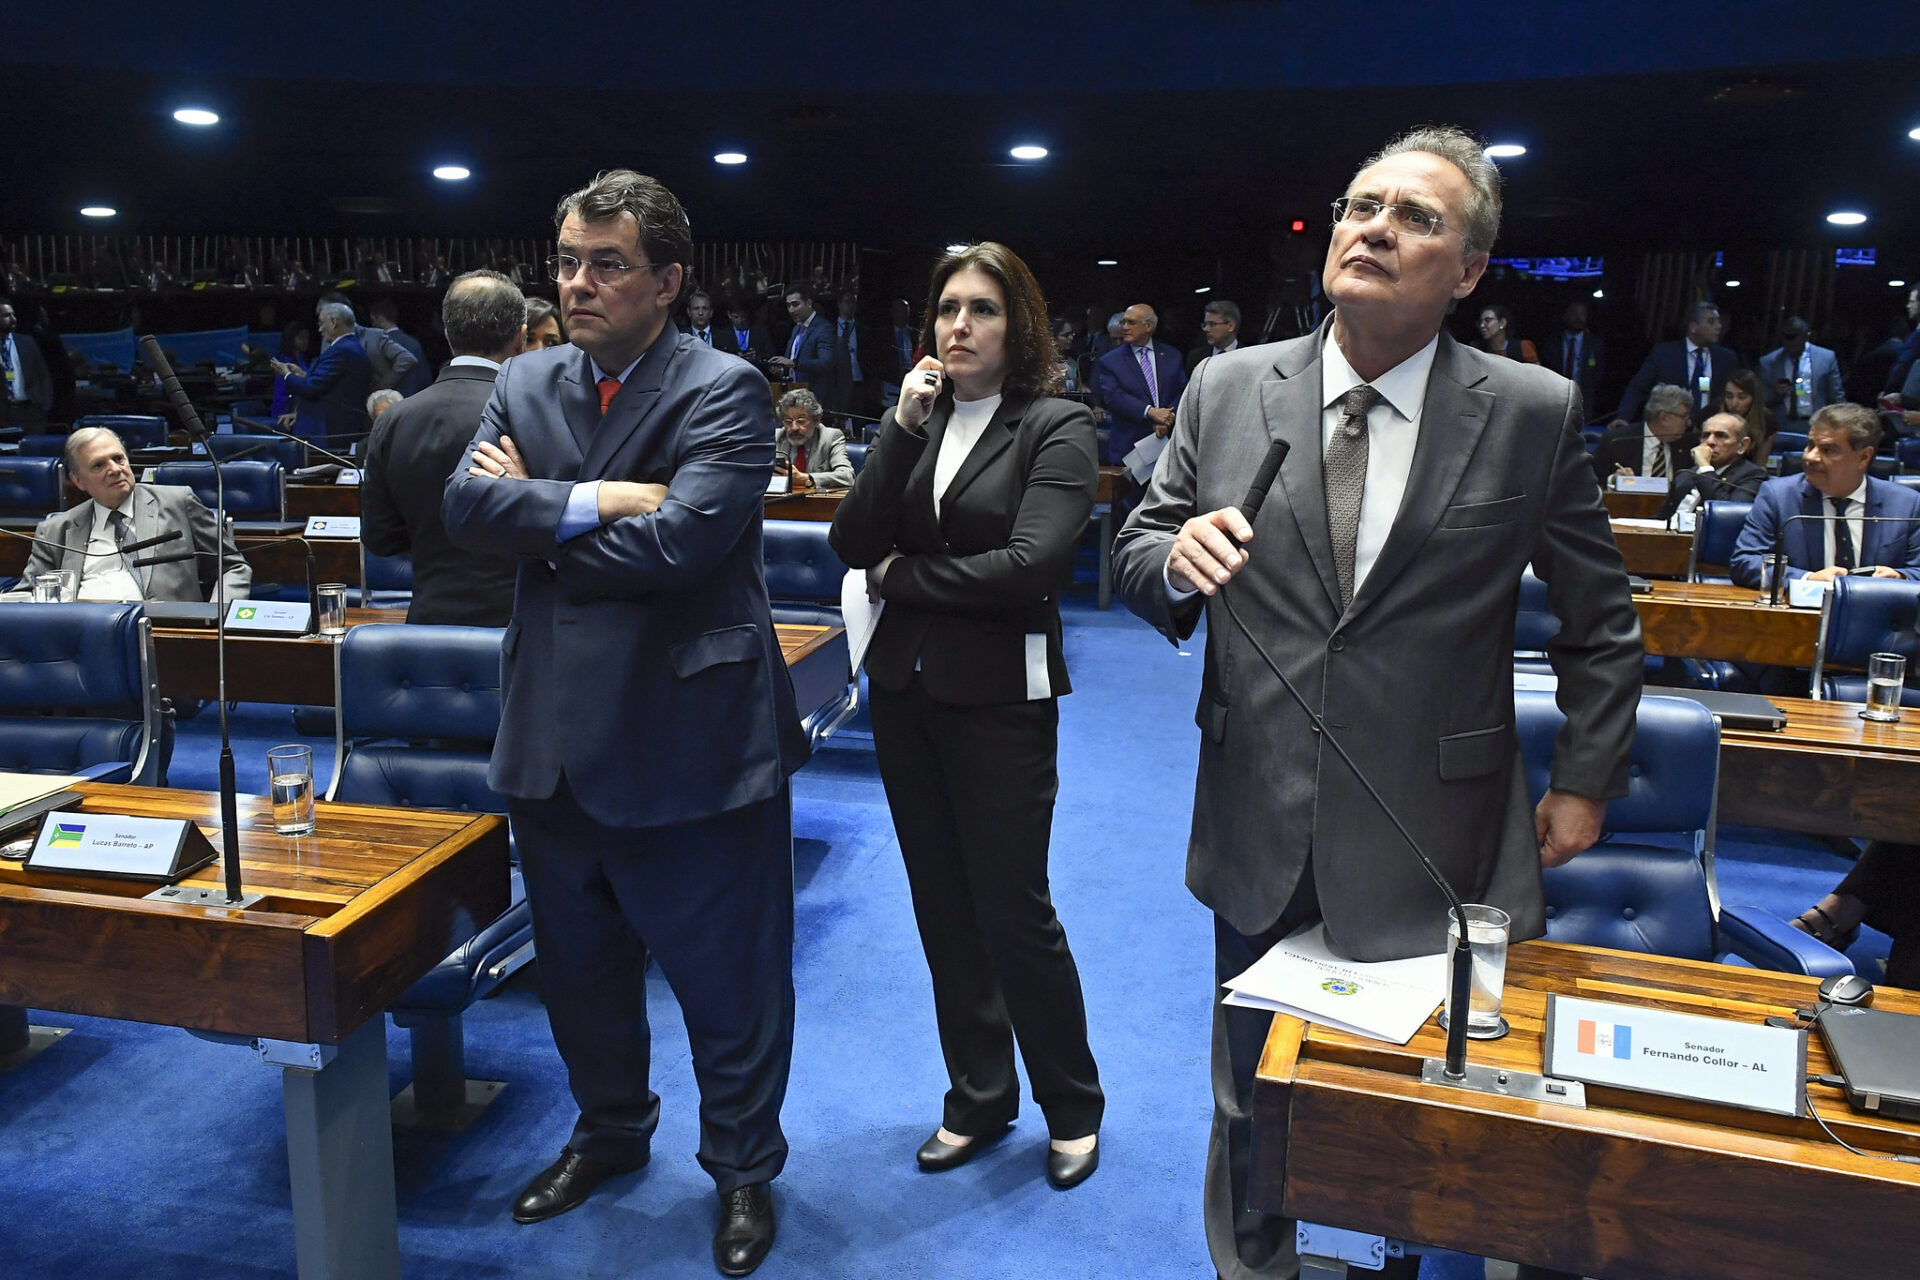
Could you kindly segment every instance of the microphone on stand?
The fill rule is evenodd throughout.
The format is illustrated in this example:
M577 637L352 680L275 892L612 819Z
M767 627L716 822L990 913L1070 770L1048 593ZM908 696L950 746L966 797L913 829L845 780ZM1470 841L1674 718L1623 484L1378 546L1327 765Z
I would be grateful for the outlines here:
M1767 559L1772 572L1767 604L1770 608L1779 606L1788 566L1785 542L1785 525L1801 521L1833 522L1844 519L1849 521L1856 520L1866 523L1920 524L1920 516L1872 516L1844 517L1829 513L1813 514L1797 513L1783 520L1776 535L1774 548ZM1861 568L1871 569L1876 566L1858 566L1849 573L1859 572ZM1856 547L1856 558L1860 549Z
M302 443L311 452L317 453L347 469L359 470L362 464L349 457L332 452L314 443L311 438L286 431L253 418L237 417L235 421L246 425L251 430ZM321 438L331 440L337 438L329 435ZM363 438L357 432L353 438Z
M1310 722L1314 732L1335 751L1415 855L1424 871L1442 892L1460 926L1450 959L1450 991L1447 1010L1447 1040L1444 1081L1460 1085L1467 1082L1466 1045L1471 975L1471 951L1464 905L1452 886L1318 714L1305 699L1238 614L1228 590L1223 586L1218 595L1229 617ZM1251 527L1291 447L1288 441L1278 438L1271 443L1238 510Z

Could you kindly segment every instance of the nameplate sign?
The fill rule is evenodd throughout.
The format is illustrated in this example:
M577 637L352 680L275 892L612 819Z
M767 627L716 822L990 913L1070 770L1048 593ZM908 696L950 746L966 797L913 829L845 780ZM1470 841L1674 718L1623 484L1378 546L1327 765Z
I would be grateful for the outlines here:
M170 882L214 860L215 852L204 834L189 820L58 811L47 814L26 867L32 870L88 874L140 880Z
M1549 1076L1790 1116L1800 1116L1806 1065L1807 1032L1558 995L1548 995L1544 1073Z
M1827 593L1831 590L1832 584L1831 580L1817 580L1804 577L1788 579L1787 585L1787 598L1789 606L1799 608L1820 608Z
M307 521L304 536L310 539L329 539L354 540L360 537L361 518L357 516L311 516Z
M337 475L335 483L341 485L358 485L361 481L361 473L358 469L344 468Z
M311 605L306 602L239 600L230 603L226 627L231 631L262 634L303 635L310 631Z
M1613 478L1616 491L1626 493L1666 494L1669 489L1669 478L1662 476L1649 476L1617 475Z
M766 492L768 496L785 495L791 492L791 482L789 474L776 473L770 476Z

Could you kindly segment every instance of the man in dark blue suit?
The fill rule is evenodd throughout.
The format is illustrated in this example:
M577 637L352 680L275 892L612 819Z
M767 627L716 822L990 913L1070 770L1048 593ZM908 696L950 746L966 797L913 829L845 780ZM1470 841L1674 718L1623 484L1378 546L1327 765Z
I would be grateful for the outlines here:
M1153 339L1158 317L1151 306L1136 303L1121 315L1123 343L1101 356L1096 366L1096 390L1109 415L1108 463L1120 464L1141 438L1150 433L1165 436L1173 425L1175 410L1188 379L1180 352Z
M357 437L365 433L369 422L364 402L372 389L369 359L357 335L352 308L340 303L322 302L317 309L317 324L324 347L310 368L303 370L297 365L273 360L274 371L281 376L294 401L294 421L284 425L304 437Z
M775 356L767 361L770 371L783 380L813 386L816 392L830 388L836 356L836 348L832 324L816 312L812 287L801 282L792 286L786 291L785 302L793 326L783 354Z
M782 1170L788 1150L779 1119L791 1064L793 891L788 777L807 756L786 668L771 620L763 572L761 501L773 463L774 426L766 381L747 364L679 332L669 320L691 259L690 229L679 201L653 178L614 169L560 202L555 275L571 344L521 355L502 367L466 464L451 476L442 510L450 536L471 549L520 556L514 611L502 643L502 718L488 779L507 798L524 871L549 1018L581 1114L559 1159L530 1182L513 1208L517 1221L534 1222L577 1207L601 1180L646 1163L660 1105L648 1082L650 1051L644 971L649 948L683 1009L700 1096L700 1159L722 1197L713 1258L725 1275L746 1275L765 1258L776 1229L767 1183Z
M1731 349L1718 344L1724 325L1717 305L1703 300L1692 304L1686 315L1686 337L1682 340L1658 344L1652 349L1629 384L1610 425L1617 426L1636 420L1653 385L1672 384L1685 388L1692 400L1693 420L1700 423L1720 406L1725 380L1740 367L1738 357Z
M1735 545L1730 572L1737 585L1764 586L1764 568L1778 546L1786 548L1788 576L1827 580L1853 572L1920 580L1920 493L1868 475L1880 429L1877 417L1863 406L1847 403L1824 407L1811 421L1803 475L1776 478L1763 485Z

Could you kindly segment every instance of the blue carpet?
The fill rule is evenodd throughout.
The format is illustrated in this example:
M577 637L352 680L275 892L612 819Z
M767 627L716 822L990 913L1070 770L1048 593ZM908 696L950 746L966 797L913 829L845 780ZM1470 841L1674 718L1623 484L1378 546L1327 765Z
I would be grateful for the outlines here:
M794 1075L784 1117L794 1154L776 1189L781 1237L761 1276L780 1277L1211 1277L1197 1209L1209 1110L1207 1058L1211 973L1210 919L1181 886L1197 736L1190 723L1202 663L1198 643L1178 652L1127 614L1070 599L1065 615L1075 693L1061 702L1061 787L1052 858L1053 893L1081 969L1108 1106L1100 1173L1072 1194L1055 1193L1043 1182L1045 1127L1030 1104L1010 1138L960 1171L934 1178L915 1171L911 1152L937 1122L944 1079L907 888L868 740L858 720L795 778L799 1010ZM161 1280L294 1274L279 1079L246 1050L202 1042L174 1029L45 1014L36 1020L76 1028L58 1047L0 1080L0 1182L11 1194L0 1228L0 1274ZM650 1167L611 1184L580 1210L543 1225L517 1226L507 1216L513 1194L562 1144L575 1113L532 983L517 982L467 1015L469 1073L511 1083L487 1114L464 1136L395 1135L402 1248L409 1278L708 1276L713 1189L696 1163L695 1091L677 1006L658 974L648 978L662 1119ZM1845 864L1813 841L1731 829L1721 836L1719 871L1725 897L1792 915L1832 886ZM265 790L264 749L279 742L311 742L322 788L332 766L331 740L300 738L286 708L243 705L232 719L241 790ZM211 709L182 726L171 779L179 787L214 787L217 725ZM1427 1278L1479 1276L1477 1260L1429 1258ZM393 1089L409 1075L405 1035L389 1031Z

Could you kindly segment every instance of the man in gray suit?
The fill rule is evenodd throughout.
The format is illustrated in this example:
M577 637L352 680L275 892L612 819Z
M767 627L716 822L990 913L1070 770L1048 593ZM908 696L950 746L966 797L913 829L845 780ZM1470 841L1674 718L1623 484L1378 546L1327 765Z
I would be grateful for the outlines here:
M1351 770L1328 749L1222 608L1226 583L1239 614L1465 900L1505 909L1516 941L1545 932L1540 867L1565 862L1598 838L1607 797L1624 794L1642 656L1637 615L1578 430L1584 417L1578 389L1558 374L1460 347L1441 328L1450 302L1469 296L1486 266L1499 219L1499 176L1474 139L1455 129L1425 128L1401 137L1370 160L1339 203L1323 281L1335 313L1319 331L1293 341L1223 354L1199 364L1147 496L1116 541L1114 570L1123 600L1177 644L1210 614L1198 720L1202 737L1186 883L1215 914L1217 979L1234 976L1298 926L1323 919L1331 946L1363 962L1441 951L1445 941L1446 901ZM1211 1257L1224 1280L1294 1273L1292 1223L1246 1207L1251 1082L1269 1020L1263 1014L1216 1007L1213 1041L1216 1109L1206 1171L1205 1219ZM1557 742L1550 791L1531 814L1514 732L1511 644L1519 579L1530 562L1562 626L1549 648L1568 722ZM1293 446L1253 528L1236 507L1273 440Z
M1806 434L1813 416L1826 406L1847 399L1835 352L1810 343L1810 326L1802 317L1790 317L1781 325L1781 346L1761 357L1756 367L1768 404L1782 430Z
M216 538L216 517L187 486L137 485L123 442L111 429L85 426L70 434L63 454L68 475L89 499L41 522L22 580L29 584L35 573L59 570L76 574L80 600L203 602L211 598L215 558L224 566L227 599L247 597L252 570L238 551L230 528ZM176 532L185 537L125 557L112 554L117 546ZM188 553L199 553L167 564L139 565L135 561Z

